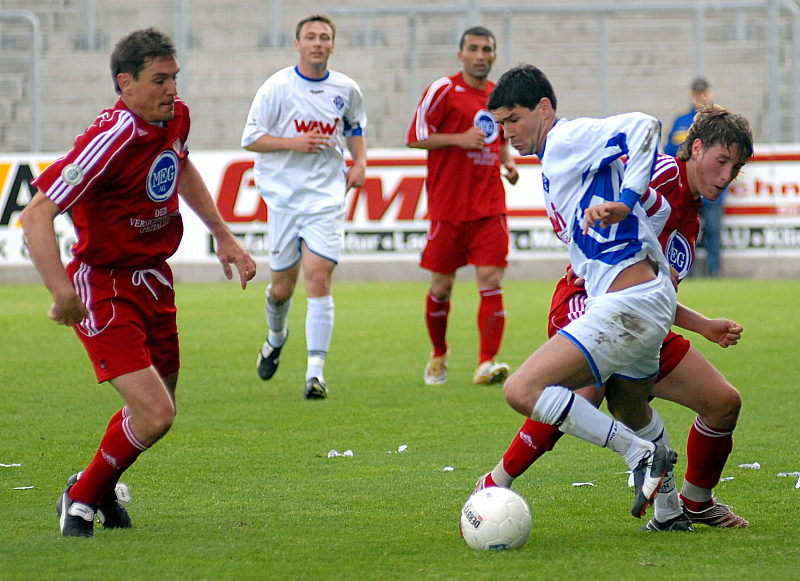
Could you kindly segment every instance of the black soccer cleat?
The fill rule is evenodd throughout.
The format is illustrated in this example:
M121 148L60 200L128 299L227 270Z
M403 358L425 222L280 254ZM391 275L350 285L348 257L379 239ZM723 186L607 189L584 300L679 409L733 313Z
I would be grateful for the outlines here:
M657 443L654 450L648 450L640 460L633 472L635 495L631 513L636 518L643 516L657 494L664 477L677 461L677 452Z
M288 329L283 344L277 347L272 346L266 339L259 353L257 364L258 376L265 381L271 379L277 370L280 359L281 350L288 336Z
M322 399L326 398L328 393L325 381L316 377L312 377L306 381L305 386L304 397L307 399Z
M69 497L68 493L71 488L77 481L78 474L69 477L66 489L58 499L56 505L56 511L59 518L60 530L63 536L70 537L84 537L89 538L94 536L93 531L93 526L95 515L95 508L88 505L74 501Z
M114 490L105 496L100 502L98 509L98 519L105 529L127 529L132 527L132 522L129 514L127 510L121 503L128 502L130 498L127 485L122 483L118 483Z
M641 531L658 532L693 532L692 522L686 514L682 514L662 522L658 521L655 517L652 517L645 526L641 527Z

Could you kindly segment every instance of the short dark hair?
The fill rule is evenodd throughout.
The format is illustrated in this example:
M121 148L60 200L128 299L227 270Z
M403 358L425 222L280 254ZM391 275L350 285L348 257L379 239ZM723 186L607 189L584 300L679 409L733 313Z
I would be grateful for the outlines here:
M495 37L491 31L487 28L483 26L475 26L466 30L461 36L459 43L459 50L463 50L465 39L467 35L485 37L490 38L494 43L496 48L497 43Z
M707 80L703 77L699 77L694 79L691 86L691 92L704 92L709 90L710 86Z
M553 88L549 80L543 72L533 65L523 64L508 70L502 74L489 98L488 107L491 110L506 108L510 109L517 105L523 106L532 110L536 107L542 98L546 97L550 100L553 110L556 111L557 101Z
M312 14L299 21L296 27L296 33L295 38L299 40L302 27L309 22L321 22L328 25L331 29L332 33L332 40L335 40L336 28L335 24L331 18L323 14Z
M679 160L688 161L691 157L691 147L696 139L700 139L705 149L718 145L727 148L734 144L738 147L740 156L739 163L746 164L753 155L753 136L750 124L744 116L733 113L718 105L707 105L699 110L695 116L686 138L680 146L676 156Z
M121 91L116 76L121 73L130 73L134 79L138 79L138 75L147 65L150 60L164 58L175 58L176 51L171 39L153 27L135 31L118 41L111 55L110 66L115 89L119 95Z

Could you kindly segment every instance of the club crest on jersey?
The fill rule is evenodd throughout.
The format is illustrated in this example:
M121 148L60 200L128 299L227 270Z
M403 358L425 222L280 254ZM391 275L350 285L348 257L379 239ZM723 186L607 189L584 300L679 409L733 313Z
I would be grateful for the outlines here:
M162 202L168 199L174 192L176 188L178 179L178 156L171 150L164 150L156 159L151 166L147 178L147 193L149 198L155 202Z
M493 143L499 136L499 127L491 113L486 110L480 110L476 113L473 121L475 126L479 127L486 136L484 142L487 144Z
M68 164L62 169L61 178L64 182L71 186L77 185L83 181L84 177L83 169L78 164Z
M333 100L334 105L338 108L337 109L341 110L345 105L344 101L341 96L337 95Z
M677 271L679 280L686 277L692 265L692 250L689 242L679 231L674 231L670 236L666 245L666 256L670 265Z

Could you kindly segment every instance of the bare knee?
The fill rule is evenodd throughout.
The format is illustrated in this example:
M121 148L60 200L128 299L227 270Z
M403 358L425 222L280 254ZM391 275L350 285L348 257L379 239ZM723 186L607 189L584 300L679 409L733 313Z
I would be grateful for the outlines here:
M174 404L170 401L164 402L147 410L134 419L134 432L139 439L149 446L153 444L167 433L173 424L176 413Z
M503 389L505 398L508 404L517 412L527 417L531 416L537 399L535 390L516 374L512 374L506 381Z
M737 423L742 403L740 393L733 386L722 394L718 394L712 403L704 413L698 413L704 422L710 426L724 430L733 430Z

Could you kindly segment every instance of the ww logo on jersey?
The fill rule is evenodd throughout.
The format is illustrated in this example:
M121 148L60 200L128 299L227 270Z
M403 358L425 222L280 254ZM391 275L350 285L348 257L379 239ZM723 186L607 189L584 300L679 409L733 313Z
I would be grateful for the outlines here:
M325 135L331 135L335 132L340 118L336 118L333 122L329 124L321 121L316 121L294 120L295 127L298 133L305 133L317 131Z

